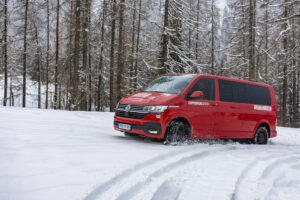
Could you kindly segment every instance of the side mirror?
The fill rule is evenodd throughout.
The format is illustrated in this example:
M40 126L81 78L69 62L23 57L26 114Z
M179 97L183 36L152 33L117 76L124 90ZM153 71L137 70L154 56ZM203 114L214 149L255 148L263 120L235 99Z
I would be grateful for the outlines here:
M195 91L189 96L195 98L200 98L204 96L203 92L201 91Z

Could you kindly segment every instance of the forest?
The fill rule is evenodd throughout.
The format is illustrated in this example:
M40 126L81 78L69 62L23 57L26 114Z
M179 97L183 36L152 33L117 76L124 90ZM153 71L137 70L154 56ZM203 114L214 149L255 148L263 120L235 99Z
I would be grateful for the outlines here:
M117 102L123 97L142 88L155 77L167 73L203 73L236 78L270 84L275 88L278 107L278 124L282 126L300 127L300 0L295 0L0 0L0 76L1 106L19 106L26 107L26 99L31 95L28 89L33 83L38 90L34 97L37 108L91 111L113 111ZM16 99L20 99L21 103L17 104Z

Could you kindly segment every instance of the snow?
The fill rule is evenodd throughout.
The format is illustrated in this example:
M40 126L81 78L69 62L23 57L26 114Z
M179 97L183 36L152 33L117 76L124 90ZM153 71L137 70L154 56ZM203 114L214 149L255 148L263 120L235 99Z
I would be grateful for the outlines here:
M192 144L184 144L176 146L169 146L149 139L133 137L126 137L120 132L113 130L113 113L87 112L77 112L31 109L10 108L0 107L0 199L9 200L49 200L58 199L67 200L82 199L86 200L99 199L149 199L158 200L177 199L181 200L190 199L242 199L287 199L291 200L300 198L300 129L278 127L278 137L271 139L268 145L257 145L241 144L230 142L196 142Z

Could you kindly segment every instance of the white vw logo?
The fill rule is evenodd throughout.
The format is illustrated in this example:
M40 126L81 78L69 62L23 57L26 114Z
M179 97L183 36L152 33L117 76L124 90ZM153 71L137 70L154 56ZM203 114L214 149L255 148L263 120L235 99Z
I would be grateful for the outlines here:
M131 106L129 105L128 104L125 108L125 111L128 112L130 110Z

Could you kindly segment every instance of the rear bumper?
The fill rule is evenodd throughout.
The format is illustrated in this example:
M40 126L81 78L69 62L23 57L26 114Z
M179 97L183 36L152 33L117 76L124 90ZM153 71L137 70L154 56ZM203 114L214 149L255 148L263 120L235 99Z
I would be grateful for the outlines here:
M164 138L163 129L159 119L156 119L156 121L153 117L151 121L146 119L133 119L115 116L114 117L114 129L119 131L124 132L132 133L142 135L153 138ZM128 124L131 125L131 130L127 130L118 128L118 123Z
M277 135L277 131L278 130L274 129L272 130L271 131L270 138L276 137Z

